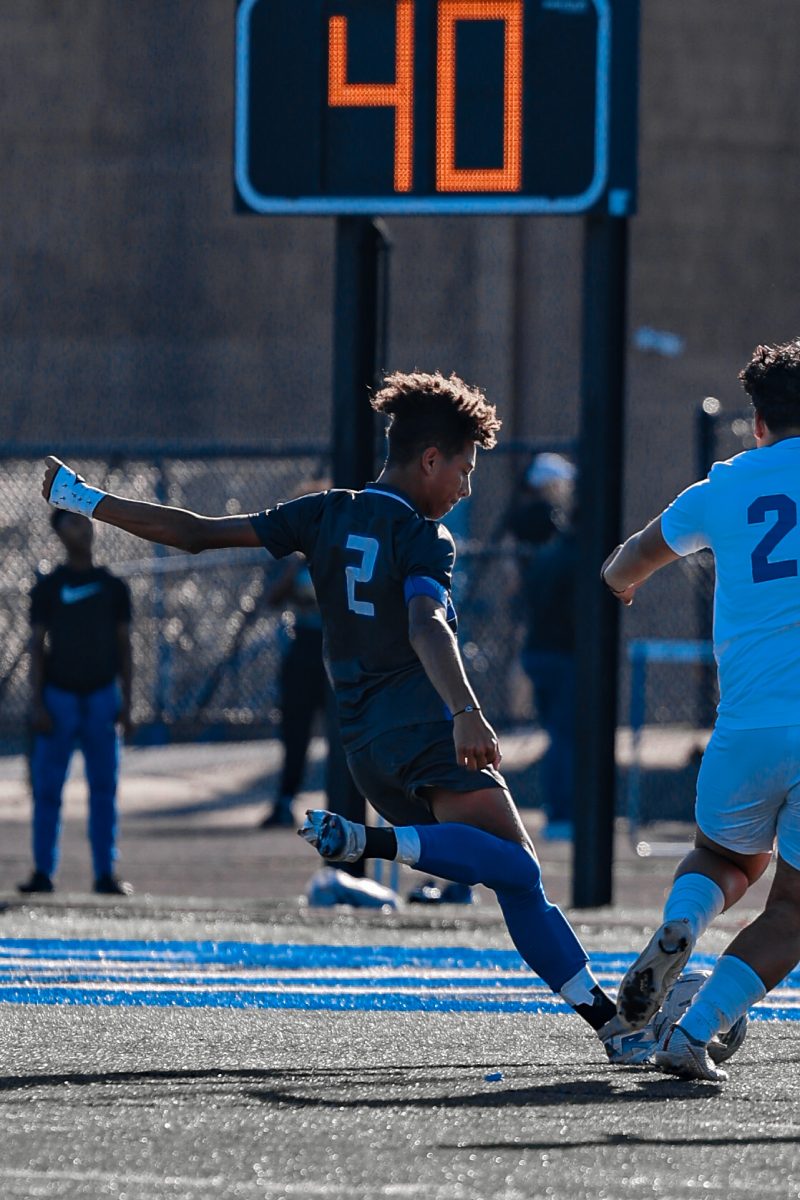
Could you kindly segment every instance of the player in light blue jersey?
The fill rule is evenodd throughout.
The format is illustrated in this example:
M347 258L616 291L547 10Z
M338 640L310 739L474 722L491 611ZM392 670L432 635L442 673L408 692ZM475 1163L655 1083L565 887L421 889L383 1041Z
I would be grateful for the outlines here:
M753 404L756 448L714 465L708 477L685 490L663 513L611 555L601 570L606 585L628 606L641 584L662 566L704 547L712 548L715 560L714 648L721 690L717 721L698 776L695 848L681 863L664 910L664 922L621 983L618 1010L631 1029L649 1021L691 953L697 939L719 913L735 904L766 870L777 840L777 870L764 912L735 938L655 1058L661 1068L686 1078L726 1079L706 1053L710 1038L726 1031L800 962L800 362L800 338L780 346L759 346L739 377Z

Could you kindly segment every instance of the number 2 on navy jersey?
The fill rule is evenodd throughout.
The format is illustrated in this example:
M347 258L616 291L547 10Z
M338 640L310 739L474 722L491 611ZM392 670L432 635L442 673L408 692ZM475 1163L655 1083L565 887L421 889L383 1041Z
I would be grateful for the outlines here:
M367 584L372 579L379 547L378 541L373 538L350 534L347 539L346 549L357 551L361 557L359 565L347 565L346 570L348 605L349 610L359 615L371 617L375 615L374 603L356 598L356 584Z
M776 513L777 519L751 554L753 582L757 583L798 576L798 561L794 559L770 561L769 556L779 544L798 524L797 503L785 493L760 497L751 504L747 512L749 524L764 524L768 513Z

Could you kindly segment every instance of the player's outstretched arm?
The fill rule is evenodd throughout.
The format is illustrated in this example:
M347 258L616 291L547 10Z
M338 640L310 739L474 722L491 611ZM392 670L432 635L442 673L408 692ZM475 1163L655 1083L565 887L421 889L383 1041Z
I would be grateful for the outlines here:
M458 761L470 768L479 770L488 765L499 766L501 757L495 733L482 714L476 697L467 677L456 639L446 620L446 611L439 602L428 596L421 595L412 598L409 605L409 639L430 680L454 716L454 739Z
M659 516L613 551L606 560L601 570L601 578L618 599L627 606L631 606L636 591L653 573L680 557L666 542L661 531L661 517Z
M130 500L109 494L90 486L70 468L53 456L47 456L42 495L51 505L103 521L143 539L194 553L209 549L229 547L259 547L261 543L247 515L216 518L203 516L186 510L150 503Z

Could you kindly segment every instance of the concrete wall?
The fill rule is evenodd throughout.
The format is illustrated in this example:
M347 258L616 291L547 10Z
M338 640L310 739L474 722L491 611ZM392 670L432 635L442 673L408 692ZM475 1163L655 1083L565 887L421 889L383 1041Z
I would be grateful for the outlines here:
M333 223L326 220L271 220L233 216L231 198L233 4L218 0L5 0L0 7L0 344L3 366L0 441L147 440L296 441L325 432L329 409ZM678 333L686 342L685 354L672 360L631 349L628 522L638 521L668 498L692 473L692 408L709 391L738 406L736 372L757 340L787 337L800 329L798 213L800 209L800 130L795 48L800 42L800 5L784 0L646 0L643 26L641 200L633 234L631 331L645 325ZM581 228L578 220L393 220L394 247L391 365L451 368L485 385L517 435L571 436L576 429Z

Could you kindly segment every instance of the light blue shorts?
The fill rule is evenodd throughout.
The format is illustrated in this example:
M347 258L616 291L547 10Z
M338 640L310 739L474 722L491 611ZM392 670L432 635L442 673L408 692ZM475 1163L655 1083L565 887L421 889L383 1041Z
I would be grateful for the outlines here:
M749 854L772 850L776 840L779 855L791 866L800 871L800 725L749 730L716 728L704 754L697 782L696 820L699 828L709 838L734 852Z

